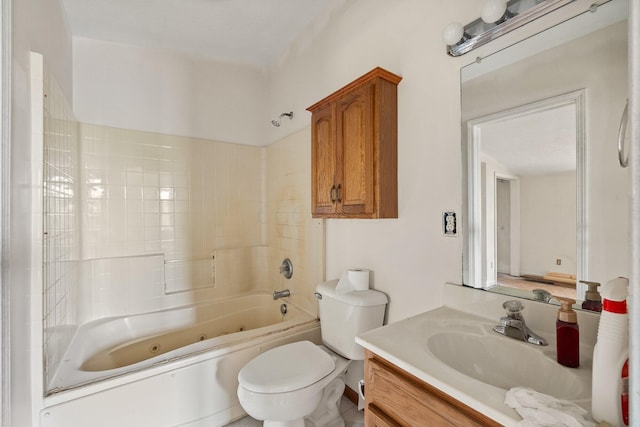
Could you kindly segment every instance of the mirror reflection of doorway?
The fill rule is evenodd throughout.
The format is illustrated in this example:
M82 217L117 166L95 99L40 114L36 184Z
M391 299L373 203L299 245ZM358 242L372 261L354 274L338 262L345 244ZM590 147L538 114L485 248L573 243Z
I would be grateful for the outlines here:
M484 176L484 222L486 229L484 236L486 286L499 285L527 290L542 289L559 296L576 297L577 254L576 217L576 107L574 102L547 103L543 108L525 106L513 114L504 114L498 119L479 124L482 172Z

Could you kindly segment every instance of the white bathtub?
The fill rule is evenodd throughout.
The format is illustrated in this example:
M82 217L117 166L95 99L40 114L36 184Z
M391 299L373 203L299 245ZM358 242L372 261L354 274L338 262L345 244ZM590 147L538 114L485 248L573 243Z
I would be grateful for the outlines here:
M218 426L244 415L236 396L238 371L251 359L269 348L305 339L320 343L319 322L315 317L297 308L287 300L274 301L269 293L257 292L215 302L131 316L96 320L80 327L73 339L62 364L52 380L51 393L45 399L45 408L40 412L41 426L88 426ZM282 316L280 306L287 303L287 314Z

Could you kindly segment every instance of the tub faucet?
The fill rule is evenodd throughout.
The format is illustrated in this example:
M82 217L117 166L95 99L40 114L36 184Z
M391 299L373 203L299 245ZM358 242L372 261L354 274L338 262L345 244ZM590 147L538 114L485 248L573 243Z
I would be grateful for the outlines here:
M510 300L503 303L503 308L505 308L507 312L506 316L500 318L499 324L493 327L493 330L498 333L512 338L517 339L536 345L547 346L548 344L545 339L537 335L528 328L521 313L525 306L520 301L514 300Z
M289 297L290 295L291 294L289 289L283 289L285 290L275 291L273 293L273 299L275 300L286 297Z

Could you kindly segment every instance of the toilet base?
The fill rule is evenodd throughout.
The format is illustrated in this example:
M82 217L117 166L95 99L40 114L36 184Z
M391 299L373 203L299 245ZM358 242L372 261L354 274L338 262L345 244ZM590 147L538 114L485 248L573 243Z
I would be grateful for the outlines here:
M306 427L345 427L344 421L340 414L339 408L342 395L344 394L345 385L343 375L332 380L324 389L322 399L319 405L310 415L305 418L306 423Z
M340 414L339 409L341 398L345 388L345 384L342 376L334 379L324 388L321 400L317 408L308 417L287 421L276 421L264 420L263 427L345 427L344 421Z

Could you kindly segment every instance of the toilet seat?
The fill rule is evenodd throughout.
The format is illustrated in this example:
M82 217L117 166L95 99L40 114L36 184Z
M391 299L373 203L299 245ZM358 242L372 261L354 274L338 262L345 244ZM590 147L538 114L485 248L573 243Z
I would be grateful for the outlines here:
M238 376L240 386L249 391L257 393L286 393L308 387L330 374L335 368L335 361L328 353L309 341L300 341L271 349L255 358L242 368Z

